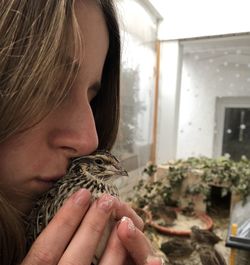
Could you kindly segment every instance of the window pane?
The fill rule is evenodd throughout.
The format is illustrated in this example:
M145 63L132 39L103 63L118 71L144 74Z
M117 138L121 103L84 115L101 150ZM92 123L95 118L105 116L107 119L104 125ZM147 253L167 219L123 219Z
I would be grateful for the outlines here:
M121 77L121 118L118 138L115 145L114 152L120 159L127 160L126 166L128 170L132 170L144 165L149 159L152 140L152 132L154 101L155 73L156 56L155 47L155 43L157 31L157 21L141 3L136 1L119 1L119 11L121 19L122 33L122 54Z

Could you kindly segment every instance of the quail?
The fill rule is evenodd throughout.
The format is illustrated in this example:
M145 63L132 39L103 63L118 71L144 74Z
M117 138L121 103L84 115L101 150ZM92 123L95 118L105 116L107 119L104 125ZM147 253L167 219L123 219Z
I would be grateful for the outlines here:
M194 250L194 249L190 243L187 240L178 238L173 238L161 244L161 250L166 254L169 259L174 259L180 257L182 258L190 256Z
M216 234L211 231L203 230L198 227L199 226L194 226L192 227L191 228L191 232L192 230L191 237L192 243L196 245L196 249L199 254L202 265L225 265L227 264L223 256L215 249L214 245L221 241L222 239L216 235Z
M69 167L65 176L64 176L57 181L49 191L42 195L40 199L36 203L26 221L27 225L26 229L27 247L28 248L46 226L63 204L64 201L72 194L81 188L87 188L92 194L92 201L98 198L102 193L107 193L112 195L118 197L118 190L113 181L117 178L123 176L128 176L128 173L121 166L116 157L106 150L98 150L91 154L75 158L71 160ZM111 220L109 225L104 232L104 234L97 249L92 263L93 265L98 264L98 261L105 247L106 242L110 234L113 222Z
M223 239L219 238L216 234L211 231L205 230L200 229L198 226L192 226L191 229L191 239L192 239L194 243L203 244L201 243L208 244L213 246Z
M203 265L227 265L227 264L224 258L213 246L209 245L203 245L198 248L198 252L200 257L201 263Z

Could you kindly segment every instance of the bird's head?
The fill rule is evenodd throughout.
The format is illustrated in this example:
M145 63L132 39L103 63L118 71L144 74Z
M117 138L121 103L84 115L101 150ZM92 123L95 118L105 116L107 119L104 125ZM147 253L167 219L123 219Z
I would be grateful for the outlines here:
M191 227L191 231L194 233L201 230L199 226L195 225Z
M80 175L85 172L88 172L96 178L102 180L106 181L107 180L114 180L119 177L125 176L129 176L126 170L122 168L118 159L113 155L109 152L105 150L98 150L93 153L89 155L79 157L72 159L71 164L68 171L71 172L73 171L76 175Z

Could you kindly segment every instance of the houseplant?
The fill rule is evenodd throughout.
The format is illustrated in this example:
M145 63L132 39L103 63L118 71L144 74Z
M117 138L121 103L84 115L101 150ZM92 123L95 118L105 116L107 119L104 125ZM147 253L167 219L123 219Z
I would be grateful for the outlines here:
M245 202L250 193L250 162L246 157L242 157L240 161L233 161L227 156L217 158L199 157L191 157L187 159L181 159L174 161L170 161L164 165L166 169L160 179L152 177L157 173L157 165L149 164L144 170L144 178L140 180L134 188L135 192L134 196L130 200L135 207L142 208L150 211L154 217L160 215L156 212L163 207L181 207L180 202L180 196L186 196L187 204L195 206L196 201L194 198L199 195L202 195L205 201L209 204L211 188L212 185L218 185L222 187L221 197L226 196L230 192L236 194L241 199L243 203ZM196 182L188 185L182 185L185 181L195 175ZM180 190L182 186L185 186L184 192Z

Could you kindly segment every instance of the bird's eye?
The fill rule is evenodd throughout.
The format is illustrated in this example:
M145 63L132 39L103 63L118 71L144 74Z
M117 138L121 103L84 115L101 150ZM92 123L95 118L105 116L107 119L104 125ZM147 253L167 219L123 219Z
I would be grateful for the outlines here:
M104 164L102 159L95 159L95 163L99 165L103 165Z

